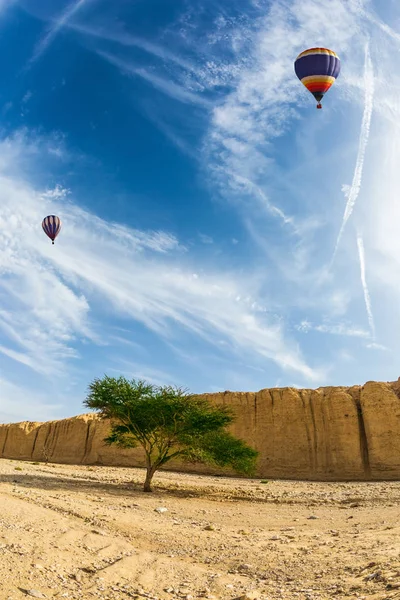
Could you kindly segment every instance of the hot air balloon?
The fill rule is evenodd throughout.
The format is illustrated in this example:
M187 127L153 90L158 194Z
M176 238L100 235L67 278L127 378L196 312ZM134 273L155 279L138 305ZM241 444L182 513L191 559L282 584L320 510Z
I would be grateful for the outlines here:
M299 54L294 64L295 73L303 84L313 95L317 101L317 108L321 110L322 106L321 101L324 95L330 88L340 73L340 60L336 53L331 50L324 48L311 48Z
M52 215L48 215L50 216L45 217L42 222L42 226L43 230L47 236L51 239L53 245L55 239L60 232L62 223L58 216Z

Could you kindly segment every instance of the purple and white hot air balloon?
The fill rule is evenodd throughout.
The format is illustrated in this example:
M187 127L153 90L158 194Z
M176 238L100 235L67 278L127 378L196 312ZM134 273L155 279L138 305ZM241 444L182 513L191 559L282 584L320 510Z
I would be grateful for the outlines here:
M42 222L42 226L43 230L47 236L51 239L53 245L55 239L58 235L61 229L62 223L59 217L54 215L49 215L44 218Z

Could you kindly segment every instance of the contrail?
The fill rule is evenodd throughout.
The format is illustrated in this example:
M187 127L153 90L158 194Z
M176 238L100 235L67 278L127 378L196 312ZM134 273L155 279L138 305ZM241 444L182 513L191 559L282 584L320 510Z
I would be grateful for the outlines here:
M54 40L55 38L62 28L66 26L71 18L85 5L88 4L94 0L76 0L68 5L65 10L43 38L39 41L34 50L33 54L28 63L27 68L28 68L41 57Z
M364 80L365 96L363 117L362 122L359 141L359 148L351 187L347 197L347 201L341 227L337 239L336 244L331 263L332 264L335 258L345 227L352 213L360 191L363 171L364 159L369 137L372 112L373 111L374 89L374 73L369 51L369 44L367 44L365 49Z
M366 280L365 257L365 253L363 239L360 233L357 231L357 243L359 256L361 281L363 290L365 303L369 325L373 341L375 339L375 327L372 309L370 296Z

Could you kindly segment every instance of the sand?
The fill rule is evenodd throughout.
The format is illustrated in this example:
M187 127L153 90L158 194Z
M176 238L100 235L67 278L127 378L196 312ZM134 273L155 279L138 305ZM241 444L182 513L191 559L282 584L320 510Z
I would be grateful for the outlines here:
M138 469L37 464L3 459L0 463L0 600L18 600L22 598L113 599L225 599L242 598L255 599L400 598L400 482L348 483L329 483L247 480L163 472L155 475L155 493L145 494L140 490L145 471Z

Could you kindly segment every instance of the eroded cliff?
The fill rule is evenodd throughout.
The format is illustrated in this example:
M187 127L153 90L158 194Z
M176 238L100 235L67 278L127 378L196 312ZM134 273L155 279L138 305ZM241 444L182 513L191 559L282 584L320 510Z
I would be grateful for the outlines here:
M400 382L390 383L367 382L364 386L320 388L316 390L284 388L265 389L258 392L228 392L205 395L212 401L219 404L228 404L234 408L237 418L231 429L233 434L245 440L259 451L258 476L297 479L334 480L363 480L400 479ZM103 441L109 430L109 423L90 414L62 420L43 423L25 422L0 426L0 457L37 461L48 460L54 462L74 464L96 464L130 466L144 466L144 458L141 449L122 450L104 445ZM197 465L185 466L176 462L169 465L170 469L188 470L215 474L218 470Z

